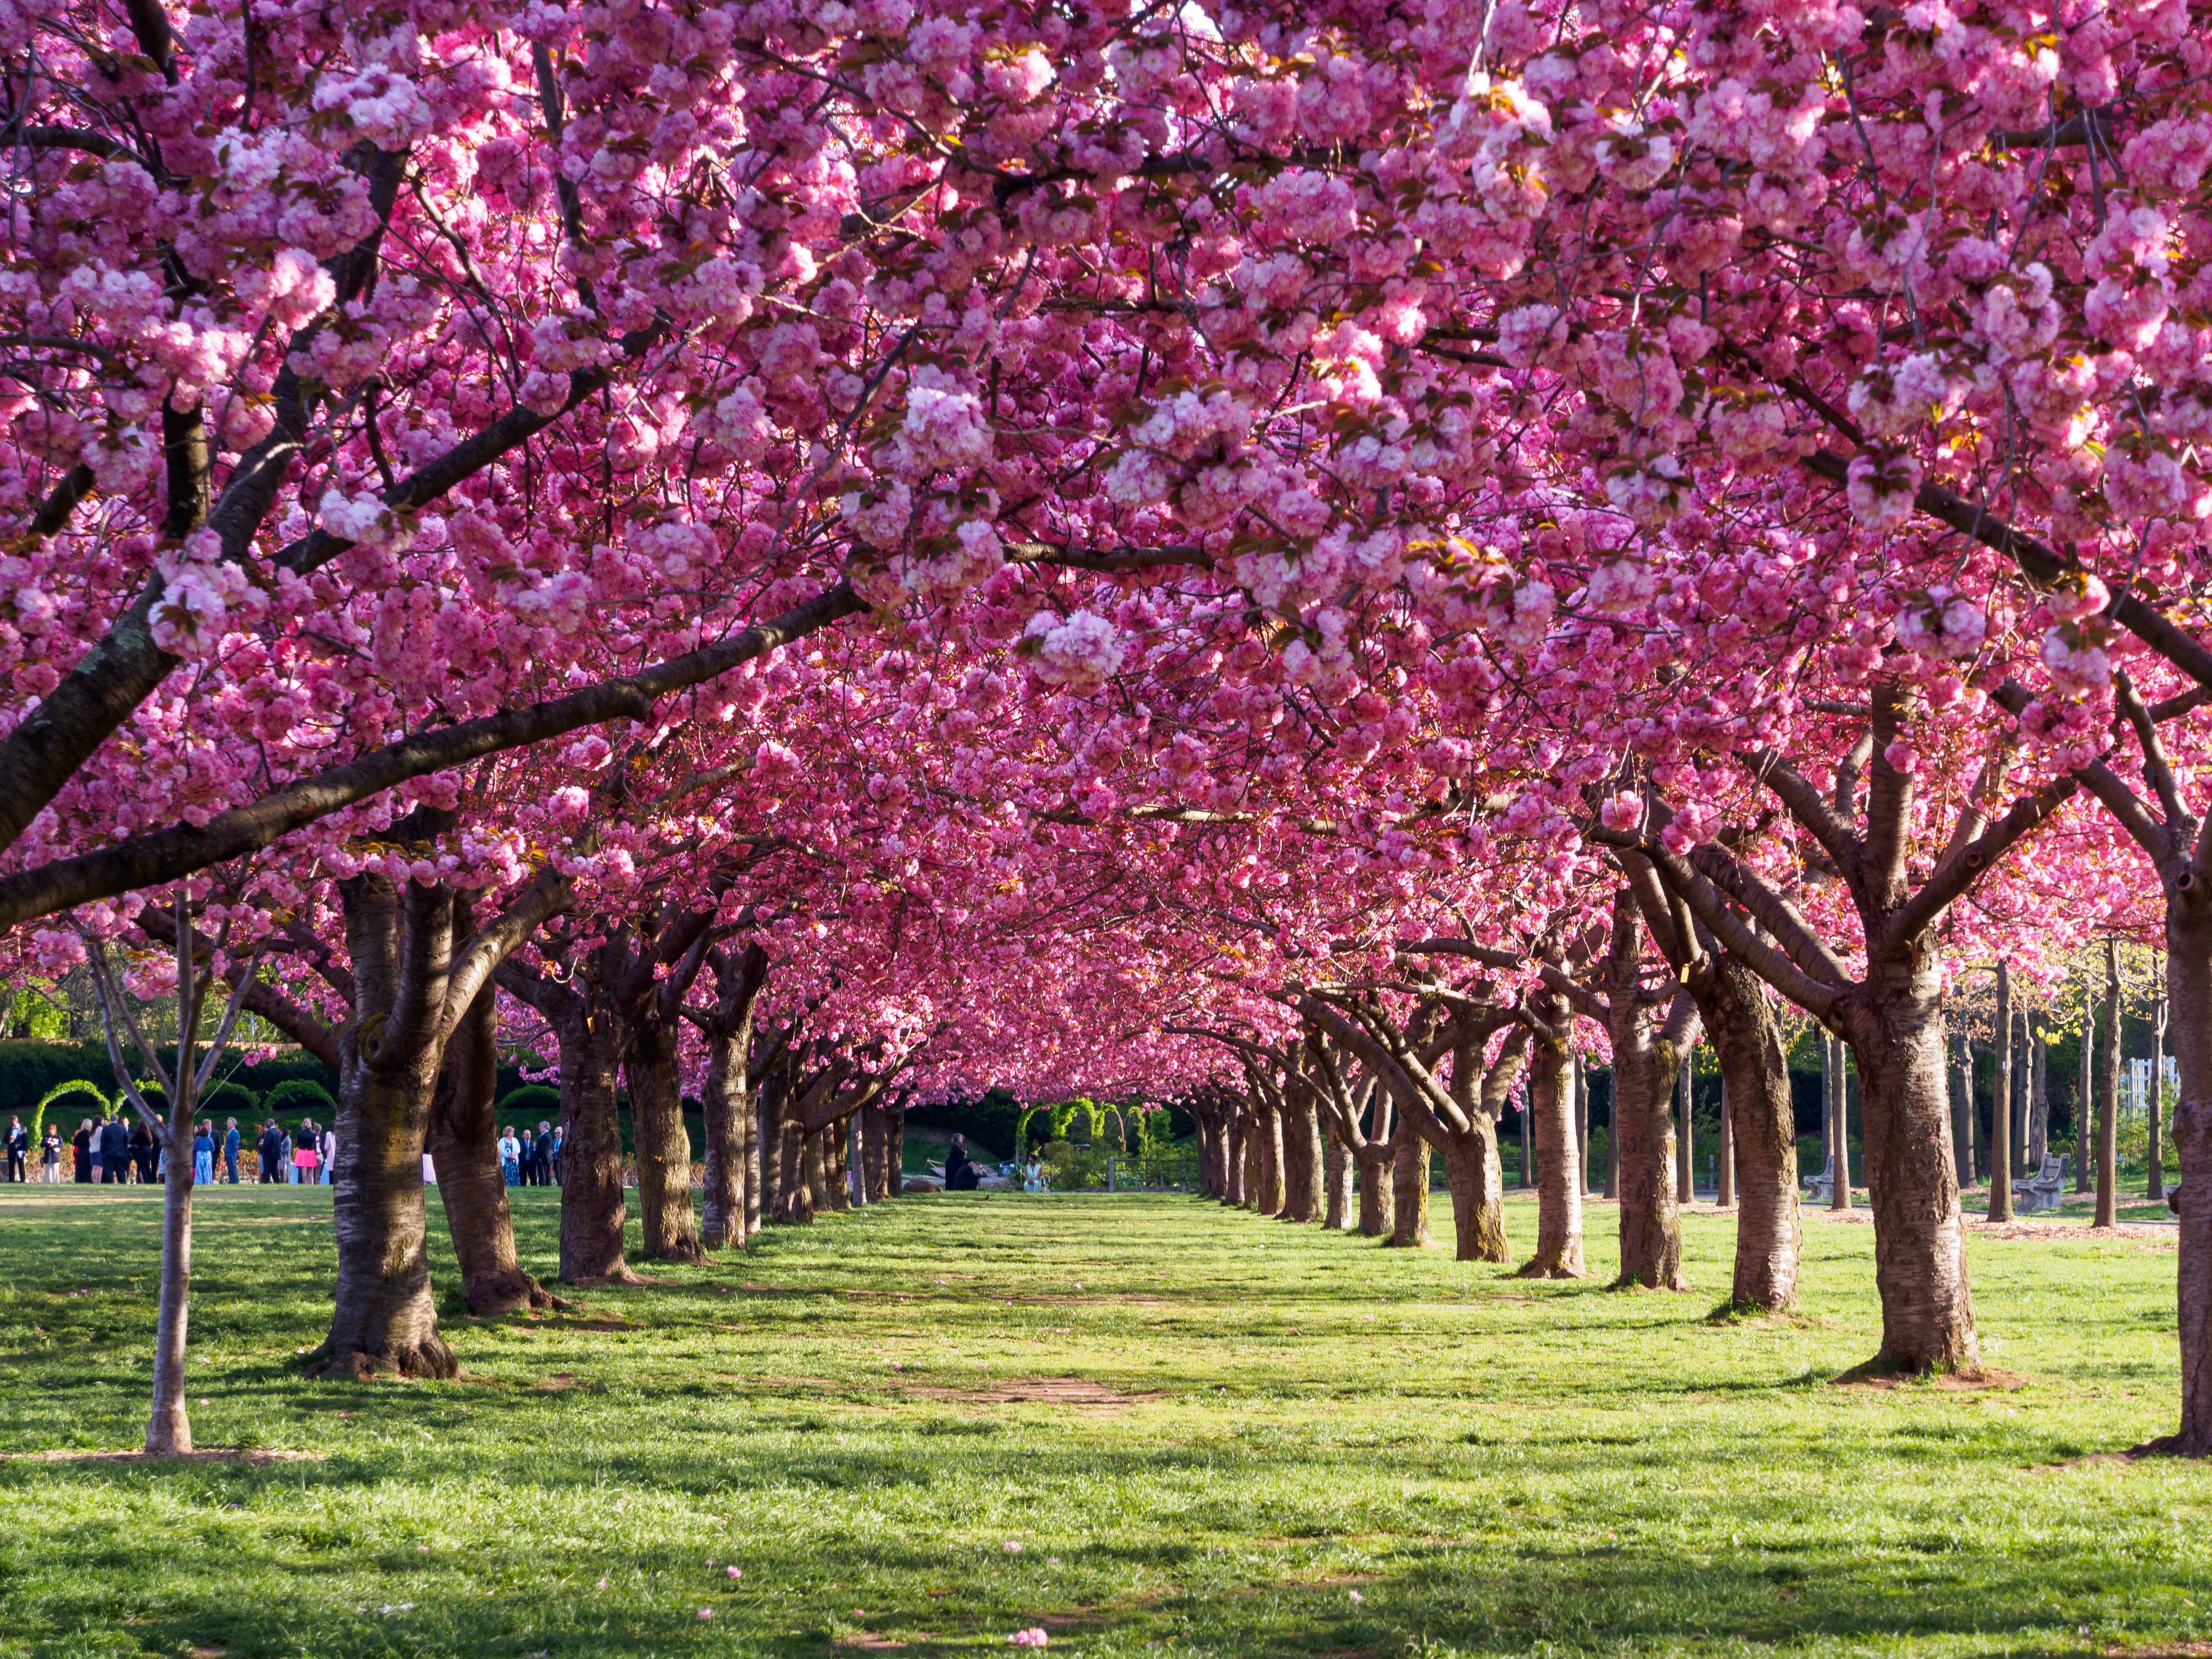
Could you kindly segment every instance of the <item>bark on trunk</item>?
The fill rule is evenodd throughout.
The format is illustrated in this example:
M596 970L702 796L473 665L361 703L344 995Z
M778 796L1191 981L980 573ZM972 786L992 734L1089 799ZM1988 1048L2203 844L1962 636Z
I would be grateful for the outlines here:
M631 1109L641 1224L641 1254L657 1260L696 1264L706 1261L692 1197L690 1145L682 1109L678 1031L675 1021L649 1016L639 1021L623 1064Z
M785 1219L784 1103L788 1094L789 1077L785 1066L773 1066L762 1081L756 1113L756 1133L760 1149L759 1195L757 1206L749 1198L749 1210L757 1207L763 1221Z
M418 1056L414 1065L390 1071L379 1065L374 1030L364 1041L350 1029L345 1039L336 1131L347 1152L336 1179L332 1212L339 1263L332 1322L325 1343L307 1365L309 1376L363 1378L383 1373L451 1379L459 1364L439 1334L426 1252L427 1224L422 1162L436 1071Z
M1257 1117L1255 1142L1257 1158L1255 1208L1259 1214L1272 1217L1281 1214L1285 1207L1283 1136L1283 1123L1280 1113L1271 1107L1261 1109Z
M1521 1276L1547 1279L1578 1279L1586 1276L1582 1183L1566 1081L1566 1051L1563 1042L1537 1038L1531 1041L1526 1093L1538 1174L1539 1234L1534 1255L1519 1270ZM1555 1025L1565 1028L1564 1010Z
M1674 1098L1678 1059L1672 1045L1653 1040L1650 1012L1637 1006L1632 997L1616 996L1610 1020L1613 1062L1613 1115L1620 1143L1619 1201L1620 1267L1615 1285L1680 1291L1691 1288L1682 1269Z
M1864 996L1850 1000L1843 1012L1862 1081L1862 1119L1866 1177L1875 1223L1877 1285L1883 1309L1883 1340L1872 1367L1912 1373L1978 1370L1979 1355L1966 1262L1964 1224L1950 1140L1942 1027L1935 952L1911 948L1869 960Z
M1735 1202L1735 1166L1731 1109L1726 1073L1723 1070L1721 1079L1718 1145L1718 1173L1717 1182L1716 1205L1721 1208L1734 1208Z
M1241 1207L1246 1203L1247 1151L1246 1146L1246 1113L1240 1108L1231 1108L1227 1114L1223 1130L1222 1171L1223 1183L1219 1197L1223 1204Z
M2181 1173L2168 1202L2179 1215L2177 1303L2181 1368L2180 1423L2176 1435L2152 1443L2156 1449L2195 1457L2212 1455L2212 902L2201 902L2202 882L2177 892L2168 888L2166 916L2167 980L2180 1085L2171 1125Z
M1431 1243L1429 1224L1430 1147L1401 1117L1394 1150L1393 1176L1394 1226L1388 1243L1390 1248L1420 1248Z
M2165 1000L2162 996L2154 1008L2153 1028L2154 1039L2148 1091L2147 1094L2147 1168L2146 1196L2151 1201L2162 1201L2166 1196L2163 1170L2165 1148L2162 1142L2163 1092L2163 1063L2166 1017Z
M1962 1188L1972 1186L1974 1176L1973 1131L1974 1098L1972 1042L1963 1035L1959 1039L1959 1092L1953 1110L1954 1159L1959 1183Z
M1325 1176L1325 1212L1322 1224L1326 1230L1344 1231L1349 1225L1349 1189L1351 1186L1352 1155L1348 1147L1334 1134L1325 1136L1322 1151Z
M1389 1145L1373 1145L1356 1159L1358 1178L1358 1231L1366 1237L1385 1237L1395 1231L1394 1152Z
M617 1022L583 997L555 1025L559 1051L563 1139L560 1240L560 1279L568 1284L635 1280L624 1257L623 1237L627 1212L616 1082L622 1036Z
M1686 1206L1694 1200L1693 1139L1693 1078L1691 1060L1686 1052L1681 1056L1676 1089L1677 1121L1674 1154L1676 1188L1675 1194L1678 1205Z
M2075 1143L2073 1190L2078 1195L2091 1191L2091 1168L2094 1162L2094 1036L2096 1029L2094 991L2085 986L2083 1024L2080 1045L2080 1067L2073 1125Z
M886 1108L887 1130L886 1152L889 1168L890 1191L894 1196L903 1191L903 1150L905 1105L902 1103Z
M334 1182L333 1219L338 1260L331 1328L307 1368L310 1376L364 1377L380 1373L452 1377L459 1366L438 1331L428 1272L422 1158L443 1051L442 1009L452 965L453 894L410 881L404 890L380 874L340 883L356 992L356 1014L341 1038L337 1137L346 1151Z
M554 1300L535 1278L520 1267L504 1177L497 1152L498 1130L495 1108L497 1068L495 988L488 981L448 1040L430 1111L427 1142L438 1176L438 1189L459 1269L465 1304L471 1315L484 1317L521 1307L550 1307Z
M1280 1113L1284 1165L1284 1204L1279 1218L1291 1223L1313 1223L1322 1219L1322 1139L1317 1105L1310 1089L1294 1086L1287 1090Z
M194 1121L173 1116L167 1132L170 1148L165 1176L162 1247L150 1414L143 1447L147 1455L167 1457L186 1455L194 1449L187 1411L186 1366L192 1238L193 1167L190 1150Z
M2099 1103L2095 1153L2097 1170L2094 1226L2109 1228L2117 1224L2117 1121L2121 1073L2122 1000L2116 941L2108 939L2106 949L2106 1033L2104 1054L2104 1082Z
M1446 1177L1453 1207L1457 1261L1504 1263L1510 1261L1510 1245L1504 1222L1502 1170L1494 1122L1479 1109L1472 1114L1473 1127L1467 1133L1449 1135L1443 1148Z
M1795 1115L1781 1030L1756 975L1740 958L1723 952L1692 983L1707 1036L1720 1064L1726 1112L1727 1142L1735 1158L1739 1215L1730 1301L1736 1307L1779 1312L1795 1306L1801 1243Z
M799 1185L805 1195L805 1212L802 1220L809 1225L816 1215L826 1207L830 1184L828 1167L822 1133L801 1133L801 1172Z
M702 1085L703 1130L702 1244L707 1250L743 1247L747 1235L747 1139L755 1115L746 1072L751 1024L749 1016L739 1030L710 1030L706 1037L707 1063Z
M2011 1189L2013 1152L2012 1130L2014 1085L2013 1005L2008 965L2001 960L1996 966L1996 1066L1990 1146L1990 1176L1987 1221L1993 1225L2009 1222L2014 1218Z

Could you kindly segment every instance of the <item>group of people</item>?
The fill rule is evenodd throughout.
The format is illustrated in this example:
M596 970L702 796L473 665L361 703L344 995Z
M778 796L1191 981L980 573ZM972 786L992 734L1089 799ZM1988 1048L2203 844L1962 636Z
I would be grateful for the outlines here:
M13 1182L33 1180L46 1184L62 1184L65 1162L71 1169L75 1182L88 1184L154 1184L166 1175L166 1154L143 1121L127 1121L118 1109L99 1119L83 1118L76 1133L65 1140L59 1125L46 1124L36 1144L19 1117L10 1117L5 1137L7 1180ZM198 1124L193 1148L196 1182L204 1184L213 1182L215 1158L220 1150L228 1163L230 1181L236 1182L240 1139L236 1119L231 1118L219 1138L210 1122Z
M128 1122L118 1109L100 1119L85 1118L74 1135L65 1140L59 1125L47 1124L36 1142L19 1117L11 1117L4 1137L8 1181L62 1184L65 1163L71 1168L75 1182L85 1184L156 1183L166 1176L166 1154L144 1121ZM329 1184L337 1151L333 1128L303 1119L296 1133L286 1131L273 1117L265 1121L258 1139L259 1179L263 1183ZM229 1117L219 1130L210 1119L196 1124L191 1152L194 1184L240 1183L242 1136L236 1117Z
M328 1125L318 1126L313 1119L303 1119L296 1134L288 1132L272 1117L264 1125L258 1147L261 1184L330 1184L337 1149L335 1132ZM237 1181L234 1164L229 1179Z
M562 1132L541 1120L533 1135L526 1124L520 1132L511 1126L503 1127L496 1147L506 1185L512 1187L521 1185L545 1186L559 1184Z

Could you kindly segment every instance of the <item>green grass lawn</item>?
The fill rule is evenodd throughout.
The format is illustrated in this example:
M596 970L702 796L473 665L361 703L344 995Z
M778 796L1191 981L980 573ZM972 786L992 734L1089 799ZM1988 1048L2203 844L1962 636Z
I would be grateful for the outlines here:
M560 1656L1006 1651L1010 1632L1042 1623L1056 1648L1089 1655L1414 1655L1620 1652L2164 1653L2212 1634L2212 1470L2166 1461L2075 1462L2170 1429L2176 1378L2170 1250L2145 1241L1974 1242L1972 1267L1986 1356L2017 1388L1832 1387L1876 1341L1869 1227L1809 1225L1802 1320L1714 1325L1732 1226L1692 1217L1690 1297L1544 1285L1171 1196L920 1198L764 1237L746 1254L535 1321L450 1324L466 1374L459 1385L304 1383L296 1354L319 1339L333 1261L327 1189L204 1194L191 1389L199 1443L308 1450L319 1460L169 1465L0 1461L0 1656ZM142 1430L154 1307L155 1195L0 1188L0 1451L131 1445ZM525 1256L550 1273L558 1193L517 1193ZM1610 1265L1612 1210L1593 1206L1593 1267ZM1533 1204L1508 1206L1516 1243L1534 1237Z

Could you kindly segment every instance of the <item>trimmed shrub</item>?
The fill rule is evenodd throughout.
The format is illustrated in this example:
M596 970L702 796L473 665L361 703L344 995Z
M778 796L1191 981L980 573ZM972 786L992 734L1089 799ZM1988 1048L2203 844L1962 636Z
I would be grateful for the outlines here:
M260 1108L260 1099L252 1091L234 1082L224 1081L215 1085L201 1098L198 1113L204 1118L234 1115L250 1120L255 1117Z
M315 1115L319 1113L335 1115L336 1104L333 1096L319 1084L307 1079L295 1079L278 1083L262 1098L258 1115L261 1119L289 1114Z
M502 1121L515 1114L557 1122L561 1103L558 1088L542 1084L529 1084L513 1090L497 1102L497 1111Z

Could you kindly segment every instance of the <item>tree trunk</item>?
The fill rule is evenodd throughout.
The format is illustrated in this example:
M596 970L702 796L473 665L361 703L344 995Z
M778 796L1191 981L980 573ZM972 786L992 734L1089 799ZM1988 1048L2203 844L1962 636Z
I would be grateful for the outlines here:
M1254 1207L1261 1215L1272 1217L1282 1214L1285 1200L1284 1180L1284 1127L1281 1114L1270 1106L1261 1109L1257 1115L1255 1145L1257 1153L1256 1188Z
M1517 1185L1522 1190L1536 1188L1539 1180L1537 1146L1534 1135L1532 1109L1525 1098L1519 1114L1518 1131L1520 1156Z
M383 1372L451 1378L459 1366L437 1330L426 1249L427 1225L422 1166L431 1105L443 1058L442 1009L452 965L453 894L410 881L402 889L382 875L363 875L339 883L356 988L355 1015L341 1036L337 1136L346 1152L333 1186L333 1227L337 1249L337 1273L331 1330L307 1368L309 1375L364 1377Z
M903 1150L905 1109L903 1103L886 1107L886 1153L890 1194L896 1196L903 1191Z
M532 1275L520 1267L505 1182L497 1152L498 1129L495 1108L497 1070L496 988L489 980L447 1041L428 1121L427 1146L438 1174L438 1189L459 1268L465 1304L473 1316L496 1315L523 1307L547 1308L554 1300Z
M822 1132L806 1133L802 1130L798 1134L800 1151L800 1172L797 1184L804 1197L804 1213L793 1218L807 1225L827 1206L830 1187L829 1164Z
M2153 1008L2154 1050L2151 1059L2151 1075L2147 1097L2147 1165L2146 1197L2152 1201L2162 1201L2166 1196L2164 1184L2164 1149L2161 1134L2163 1113L2163 1064L2166 1018L2165 998L2161 996Z
M1676 1200L1679 1206L1687 1206L1694 1200L1693 1146L1693 1069L1688 1051L1681 1057L1677 1081L1677 1118L1675 1147Z
M1326 1230L1344 1231L1349 1226L1352 1155L1349 1148L1334 1134L1325 1135L1322 1146L1325 1187L1325 1212L1322 1224Z
M1534 1253L1519 1271L1521 1276L1546 1279L1578 1279L1585 1276L1582 1182L1577 1157L1571 1103L1567 1097L1565 1043L1536 1037L1530 1043L1524 1115L1532 1129L1538 1178L1539 1234ZM1619 1084L1616 1064L1616 1102Z
M2081 1035L2079 1077L2074 1120L2074 1192L2080 1195L2090 1192L2094 1141L2094 1073L2095 993L2085 984L2083 1023Z
M1294 1085L1285 1090L1285 1100L1281 1110L1285 1200L1280 1218L1289 1223L1312 1223L1322 1219L1322 1146L1317 1104L1310 1090Z
M623 1064L631 1109L642 1234L640 1253L653 1259L695 1264L706 1261L692 1199L690 1146L682 1107L678 1032L675 1022L649 1016L638 1021Z
M162 1244L150 1414L143 1446L148 1456L182 1456L194 1449L187 1412L186 1368L193 1214L192 1118L173 1114L167 1133L170 1149L165 1176Z
M1588 1189L1588 1174L1590 1167L1589 1145L1590 1126L1587 1076L1583 1057L1578 1052L1571 1054L1569 1080L1574 1107L1578 1170L1581 1173L1582 1188L1586 1195Z
M1242 1207L1246 1200L1246 1114L1241 1107L1231 1106L1224 1115L1222 1146L1222 1188L1218 1196L1223 1204Z
M2212 1456L2212 908L2199 882L2166 895L2167 994L2171 1003L2180 1089L2171 1126L2181 1172L2169 1204L2179 1214L2177 1303L2181 1368L2181 1420L2176 1435L2152 1443L2156 1449L2195 1457Z
M1735 1202L1735 1168L1731 1106L1725 1070L1721 1074L1717 1172L1716 1198L1717 1208L1734 1208Z
M771 1065L762 1081L756 1106L756 1137L759 1149L758 1200L748 1198L749 1214L757 1210L763 1220L781 1221L786 1218L784 1133L784 1103L788 1095L789 1077L781 1065Z
M1851 1067L1846 1045L1838 1038L1836 1047L1834 1117L1835 1152L1835 1179L1831 1190L1830 1205L1833 1211L1849 1211L1852 1206L1852 1183L1850 1141ZM1862 1091L1863 1096L1863 1075L1862 1067Z
M427 1258L422 1158L436 1070L418 1050L410 1066L387 1071L365 1054L357 1022L344 1035L337 1135L348 1152L336 1179L333 1204L338 1269L331 1328L307 1369L310 1376L364 1378L383 1373L451 1379L459 1364L439 1334Z
M2001 959L1996 966L1996 1072L1992 1102L1989 1194L1986 1219L1993 1225L2014 1220L2011 1191L2013 1153L2014 1040L2013 1004L2008 964Z
M1979 1355L1966 1262L1964 1227L1950 1138L1944 1040L1934 951L1908 947L1892 956L1870 957L1863 994L1850 998L1838 1012L1849 1031L1863 1085L1862 1111L1866 1177L1875 1222L1876 1279L1883 1310L1883 1338L1873 1369L1914 1373L1978 1370Z
M2095 1152L2097 1171L2094 1225L2100 1228L2117 1225L2117 1120L2121 1078L2122 996L2116 941L2108 939L2106 948L2106 1036L2104 1056L2104 1084L2099 1110Z
M1370 1145L1366 1151L1355 1156L1358 1176L1358 1231L1366 1237L1385 1237L1394 1233L1395 1223L1394 1170L1395 1153L1389 1144Z
M1794 1108L1782 1032L1757 976L1741 958L1723 951L1692 983L1706 1036L1720 1064L1724 1103L1724 1146L1733 1158L1740 1206L1730 1300L1732 1307L1779 1312L1795 1306L1802 1242Z
M1619 1201L1620 1268L1615 1285L1680 1291L1691 1288L1682 1269L1674 1097L1680 1063L1673 1044L1656 1039L1650 1012L1637 1006L1632 987L1625 995L1616 988L1611 1013L1614 1121L1620 1144Z
M747 1072L751 1024L749 1016L738 1030L709 1030L706 1036L706 1066L702 1087L703 1127L702 1244L707 1250L744 1247L748 1231L748 1130L756 1117Z
M823 1138L824 1179L826 1185L824 1194L831 1212L846 1212L854 1207L850 1155L852 1144L852 1114L830 1127Z
M2029 1078L2027 1138L2025 1167L2031 1176L2039 1175L2048 1150L2049 1094L2048 1085L2048 1047L2039 1017L2028 1022Z
M1394 1226L1387 1245L1392 1248L1421 1248L1431 1241L1429 1224L1430 1147L1401 1116L1394 1149L1393 1179Z
M1954 1146L1958 1182L1962 1188L1972 1186L1974 1177L1973 1132L1974 1115L1974 1088L1971 1040L1962 1034L1959 1039L1959 1096L1954 1106Z
M616 1080L621 1043L620 1024L587 997L555 1024L559 1052L563 1139L560 1239L560 1277L565 1283L586 1284L601 1280L635 1282L623 1250L627 1211Z
M1479 1107L1469 1115L1473 1127L1467 1133L1449 1135L1443 1151L1455 1222L1455 1260L1504 1263L1511 1260L1502 1208L1502 1170L1494 1122Z

